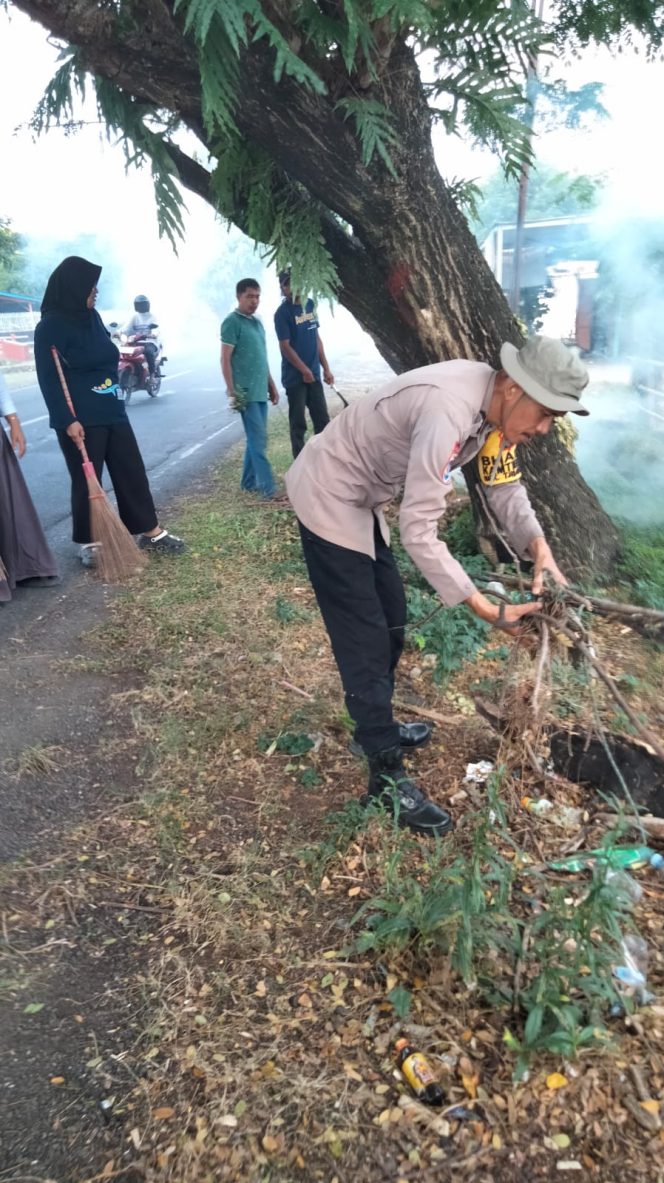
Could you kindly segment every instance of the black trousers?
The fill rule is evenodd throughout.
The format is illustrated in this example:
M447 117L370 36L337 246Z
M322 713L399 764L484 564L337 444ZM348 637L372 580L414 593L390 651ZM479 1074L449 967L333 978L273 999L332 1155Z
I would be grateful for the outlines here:
M293 456L297 456L304 446L307 427L305 412L308 408L315 434L322 432L329 422L329 415L321 381L316 381L312 383L300 383L286 388L289 410L289 421L291 445Z
M147 341L143 343L143 349L150 375L154 374L156 369L155 362L158 352L158 348L155 342L151 341Z
M107 426L85 426L85 447L101 484L104 465L106 465L116 497L119 516L130 533L137 534L151 530L159 525L143 460L130 422L126 421ZM89 501L87 484L82 468L81 452L63 429L56 433L71 477L71 500L73 523L72 541L79 544L91 543Z
M399 741L398 724L393 721L392 704L395 670L403 650L406 615L406 603L403 585L392 552L383 540L376 521L375 535L376 558L325 541L299 523L304 555L310 578L330 639L335 659L341 676L347 709L356 726L355 737L368 755L397 745Z

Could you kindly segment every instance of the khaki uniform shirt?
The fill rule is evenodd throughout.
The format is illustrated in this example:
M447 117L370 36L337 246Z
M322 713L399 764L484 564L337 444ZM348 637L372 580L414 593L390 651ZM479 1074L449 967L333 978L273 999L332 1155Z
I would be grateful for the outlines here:
M384 540L389 544L389 532L381 510L404 488L399 515L401 539L408 554L446 604L456 605L471 596L476 587L438 535L438 526L451 485L451 471L465 464L479 452L493 428L485 421L497 373L484 363L459 360L430 365L402 374L340 413L324 431L311 439L286 473L285 484L296 515L306 528L325 540L374 557L374 514L378 519ZM520 481L485 488L490 507L518 553L524 555L533 538L544 535Z

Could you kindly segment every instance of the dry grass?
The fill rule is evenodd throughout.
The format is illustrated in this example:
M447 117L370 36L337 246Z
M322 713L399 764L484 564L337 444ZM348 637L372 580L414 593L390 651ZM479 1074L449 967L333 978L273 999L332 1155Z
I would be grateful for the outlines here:
M57 771L64 754L64 749L57 745L35 745L24 748L16 757L16 775L21 776L46 776Z
M402 837L380 818L358 828L357 812L345 810L331 838L324 819L363 790L364 769L347 751L349 735L338 679L304 571L292 515L252 505L237 490L237 463L230 463L205 499L184 509L179 527L191 542L187 558L153 564L143 582L122 593L104 641L114 669L124 664L142 672L142 686L114 697L118 721L132 721L132 745L146 789L139 800L110 810L99 821L78 830L54 865L20 870L6 936L25 957L32 943L74 939L89 916L105 917L104 940L121 939L136 950L135 1035L119 1062L100 1061L94 1069L114 1094L114 1116L125 1125L127 1149L150 1183L392 1183L471 1179L476 1183L559 1178L558 1162L577 1160L585 1177L599 1181L656 1179L661 1146L660 1128L645 1129L624 1101L628 1063L639 1060L652 1101L664 1096L660 1011L615 1024L615 1055L589 1052L574 1066L548 1056L518 1088L512 1083L513 1058L502 1044L505 1009L490 1006L451 970L449 957L413 951L358 954L350 923L358 907L381 894L395 859L420 883L473 841L473 812L483 807L483 791L461 784L466 761L495 755L497 741L475 717L457 718L467 707L467 675L458 675L447 699L426 674L408 682L415 655L406 655L401 695L423 696L428 706L456 717L417 759L423 785L462 816L459 838L437 851ZM469 1121L439 1116L410 1101L392 1065L391 1046L402 1029L432 1056L450 1102L471 1108ZM505 781L504 802L511 841L535 861L546 857L552 839L537 821L518 809L519 786ZM647 925L661 933L662 890L650 883ZM387 995L402 985L412 993L411 1013L401 1021ZM311 735L310 750L289 755L275 740ZM279 424L274 444L281 468L287 456L285 424ZM565 1070L568 1083L559 1093L544 1084L553 1069ZM583 837L593 843L600 834L589 822ZM486 660L473 673L487 675Z

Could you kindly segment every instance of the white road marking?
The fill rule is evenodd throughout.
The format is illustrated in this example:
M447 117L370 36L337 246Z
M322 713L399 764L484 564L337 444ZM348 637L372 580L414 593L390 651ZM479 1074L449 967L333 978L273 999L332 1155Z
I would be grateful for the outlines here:
M193 372L192 368L184 371L178 372L174 374L168 373L163 376L163 381L167 382L176 378L192 373Z
M28 391L41 389L37 383L12 388L12 393L15 395L20 395Z
M37 423L44 420L48 419L48 414L28 420L21 420L21 425L24 427Z
M208 410L204 413L195 417L193 421L198 422L202 420L210 418L210 417L221 413L228 408L221 407L213 407Z
M187 458L192 455L206 444L219 435L230 429L234 424L230 423L211 434L202 441L186 449L180 453L177 459L179 461Z
M641 406L641 410L645 413L664 421L664 415Z

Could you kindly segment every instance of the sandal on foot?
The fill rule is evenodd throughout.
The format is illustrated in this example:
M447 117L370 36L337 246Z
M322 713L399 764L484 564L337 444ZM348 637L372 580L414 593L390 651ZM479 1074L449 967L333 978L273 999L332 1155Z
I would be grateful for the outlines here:
M152 552L173 554L180 553L185 549L185 542L180 538L171 534L167 530L162 530L161 533L153 537L145 535L140 536L138 543L139 549L147 549Z

